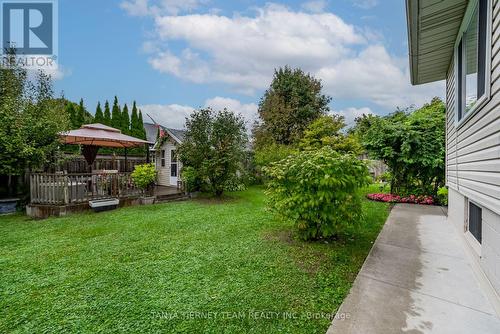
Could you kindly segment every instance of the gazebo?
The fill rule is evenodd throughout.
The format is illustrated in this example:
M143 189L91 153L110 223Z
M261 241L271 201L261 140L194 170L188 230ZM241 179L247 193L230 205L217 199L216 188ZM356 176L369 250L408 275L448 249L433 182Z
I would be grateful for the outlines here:
M91 169L91 167L95 160L100 147L119 148L125 148L125 161L127 161L127 148L138 147L151 143L146 141L130 136L124 134L118 129L107 126L99 123L83 125L80 129L73 130L66 132L60 133L61 142L65 144L76 145L82 145L82 153ZM148 155L147 161L149 162L149 150L146 150Z
M131 173L118 170L96 170L86 173L69 173L65 172L47 173L30 173L30 203L27 207L27 215L37 218L44 218L50 216L63 216L71 212L86 210L91 207L95 210L100 208L121 205L133 205L141 203L142 190L137 187L132 180ZM78 129L59 134L61 143L82 146L82 152L90 168L95 161L99 147L118 148L126 149L151 144L147 141L136 138L123 134L120 130L101 124L87 124ZM156 200L163 201L176 199L184 197L182 190L163 187L164 189L155 189ZM149 163L149 153L147 159Z

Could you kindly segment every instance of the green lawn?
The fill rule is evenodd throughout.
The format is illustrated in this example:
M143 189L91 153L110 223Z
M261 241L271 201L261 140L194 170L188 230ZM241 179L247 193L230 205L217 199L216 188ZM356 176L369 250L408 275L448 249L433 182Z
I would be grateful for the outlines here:
M22 216L0 216L0 333L81 332L240 333L324 333L331 322L328 318L341 304L388 214L388 204L364 201L365 223L350 236L331 243L307 243L296 240L291 233L294 229L288 224L274 220L265 207L265 197L261 188L252 188L244 192L233 193L223 202L202 200L128 208L100 214L79 214L65 218L31 221Z

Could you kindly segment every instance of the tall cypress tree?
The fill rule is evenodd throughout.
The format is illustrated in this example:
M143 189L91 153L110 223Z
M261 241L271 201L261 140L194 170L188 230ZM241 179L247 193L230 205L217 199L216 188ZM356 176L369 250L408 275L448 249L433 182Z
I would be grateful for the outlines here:
M146 132L144 126L142 112L143 111L139 110L139 129L140 136L138 138L145 140L146 140Z
M86 111L84 105L83 99L81 99L77 110L77 115L76 122L77 128L81 127L84 123L85 125L86 117L85 118Z
M131 118L131 132L130 130L131 135L135 137L139 137L140 135L140 131L139 133L140 128L138 115L137 110L136 103L134 100L133 104Z
M106 99L104 113L103 124L108 125L106 126L111 126L111 115L110 110L109 103Z
M95 123L99 123L104 124L104 117L103 112L101 108L100 102L99 101L96 110L94 119Z
M79 127L77 127L76 112L73 102L68 101L66 105L66 112L67 112L69 116L71 129L75 129Z
M130 120L128 108L127 104L125 104L123 110L121 117L121 129L124 134L130 134Z
M112 113L111 118L112 116L111 123L113 128L120 129L122 124L121 121L121 112L117 97L115 96L113 105L112 109Z

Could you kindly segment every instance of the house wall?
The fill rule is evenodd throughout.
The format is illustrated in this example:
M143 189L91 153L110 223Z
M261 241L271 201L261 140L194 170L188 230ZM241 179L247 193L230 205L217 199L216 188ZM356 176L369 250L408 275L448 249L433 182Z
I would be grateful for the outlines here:
M158 172L158 184L164 186L172 186L170 180L170 172L171 164L170 149L176 149L177 145L173 140L167 140L156 153L156 168ZM165 150L165 167L161 167L161 150ZM182 168L182 165L179 161L179 172ZM180 176L178 172L178 179L180 179Z
M500 292L500 145L500 1L493 1L492 32L490 99L480 110L458 127L456 123L455 74L453 61L450 66L447 77L446 90L447 115L446 150L446 179L449 190L449 219L456 225L460 232L464 233L464 224L466 217L466 199L472 200L483 208L482 214L483 224L482 237L483 241L477 256L481 266L499 295Z

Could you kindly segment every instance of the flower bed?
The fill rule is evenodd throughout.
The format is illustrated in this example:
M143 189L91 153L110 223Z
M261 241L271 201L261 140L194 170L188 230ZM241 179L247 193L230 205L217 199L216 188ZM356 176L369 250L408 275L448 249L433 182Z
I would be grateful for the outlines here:
M427 205L432 205L437 204L432 196L419 196L411 195L407 197L404 197L396 195L380 193L375 193L373 194L368 194L367 197L368 199L376 201L392 203L407 203Z

